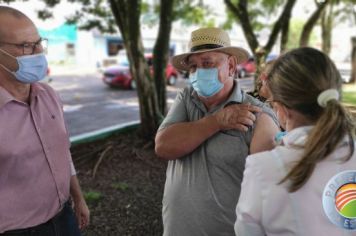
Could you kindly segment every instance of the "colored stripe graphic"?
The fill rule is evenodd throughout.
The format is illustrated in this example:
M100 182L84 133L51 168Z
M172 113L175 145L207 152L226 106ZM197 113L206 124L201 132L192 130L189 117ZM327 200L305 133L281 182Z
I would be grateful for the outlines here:
M336 193L335 201L336 207L340 214L348 218L356 218L356 184L344 184Z

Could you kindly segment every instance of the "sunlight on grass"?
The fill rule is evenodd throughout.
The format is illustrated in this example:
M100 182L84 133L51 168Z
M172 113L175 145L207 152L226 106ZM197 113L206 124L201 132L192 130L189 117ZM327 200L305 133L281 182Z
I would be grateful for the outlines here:
M348 84L343 86L343 102L348 105L356 106L356 84Z
M84 194L84 199L85 197L86 202L94 203L98 201L102 198L102 194L100 192L94 191L90 191L82 193Z
M126 190L130 187L129 186L127 183L123 182L118 182L120 183L113 183L111 186L116 189L119 190L125 191Z

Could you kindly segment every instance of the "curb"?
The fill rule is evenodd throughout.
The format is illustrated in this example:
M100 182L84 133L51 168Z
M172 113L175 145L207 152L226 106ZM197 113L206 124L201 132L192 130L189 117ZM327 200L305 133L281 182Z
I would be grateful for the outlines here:
M139 119L135 121L129 122L112 126L97 130L70 137L70 141L72 146L83 143L94 141L105 138L113 134L124 133L138 128L140 124L140 123Z

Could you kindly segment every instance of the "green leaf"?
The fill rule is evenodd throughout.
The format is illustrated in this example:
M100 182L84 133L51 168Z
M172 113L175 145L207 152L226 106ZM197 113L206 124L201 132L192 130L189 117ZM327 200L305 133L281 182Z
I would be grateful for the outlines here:
M100 192L94 191L87 191L89 192L84 192L84 194L83 194L86 201L87 202L93 203L98 201L102 198L102 194Z
M129 185L127 183L123 182L119 182L117 183L113 183L111 186L116 189L118 190L125 191L129 188Z

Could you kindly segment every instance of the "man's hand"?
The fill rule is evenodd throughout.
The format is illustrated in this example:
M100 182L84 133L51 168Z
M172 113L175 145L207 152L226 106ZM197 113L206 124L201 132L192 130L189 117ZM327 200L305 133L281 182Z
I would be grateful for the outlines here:
M87 226L89 225L90 214L89 209L86 203L80 188L80 186L77 178L75 174L71 176L70 185L70 190L71 196L73 200L74 206L74 210L79 228L82 230L83 229Z
M263 111L259 107L248 104L234 104L226 107L214 114L214 116L219 126L220 130L224 130L237 129L241 131L247 131L249 126L252 126L256 119L256 117L253 113L253 112L257 113Z
M81 201L77 202L74 201L74 210L79 227L82 230L89 225L90 213L89 209L85 201Z

